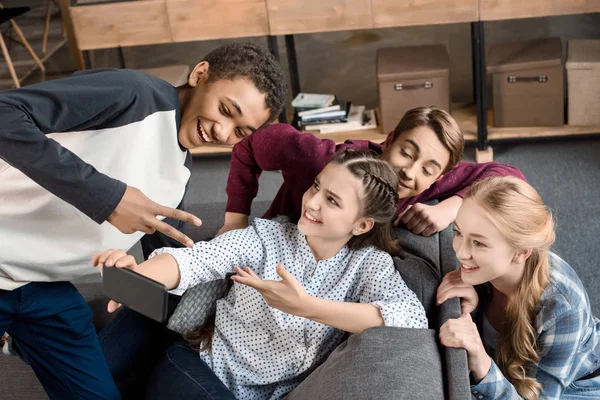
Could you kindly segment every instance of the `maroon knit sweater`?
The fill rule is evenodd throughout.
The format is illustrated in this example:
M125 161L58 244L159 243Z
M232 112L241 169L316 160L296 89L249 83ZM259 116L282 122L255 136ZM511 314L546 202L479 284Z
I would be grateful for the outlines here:
M372 150L378 154L382 154L382 145L364 140L350 140L338 145L330 139L320 139L309 133L301 133L289 124L273 124L266 128L259 130L233 147L229 177L226 190L228 197L226 211L250 215L252 201L256 197L259 185L258 180L262 171L281 171L284 182L267 212L263 218L272 218L278 215L287 215L295 221L300 217L303 193L313 184L315 178L330 160L336 152L349 148L360 150ZM434 183L427 190L416 196L400 199L397 205L398 214L409 205L435 199L442 200L457 195L463 197L472 183L489 176L514 176L526 180L521 171L515 167L494 162L484 163L473 163L462 161L453 169L445 173L442 178Z

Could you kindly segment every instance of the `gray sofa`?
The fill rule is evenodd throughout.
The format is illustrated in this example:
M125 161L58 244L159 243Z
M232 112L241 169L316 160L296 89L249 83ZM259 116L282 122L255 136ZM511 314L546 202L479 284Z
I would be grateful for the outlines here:
M394 258L395 264L407 284L417 295L423 304L427 313L430 329L426 330L382 327L369 329L358 335L352 335L341 345L288 396L286 400L311 400L412 399L436 399L466 400L471 398L465 350L442 348L439 344L437 332L446 319L460 316L459 299L452 299L437 307L435 299L438 284L444 274L455 269L457 265L452 246L453 231L449 228L429 238L417 236L404 229L395 229L393 234L401 240L403 251Z
M457 318L460 314L460 306L457 299L450 300L439 307L435 305L435 294L438 282L444 274L456 268L456 261L451 245L452 233L451 228L427 238L414 235L403 229L395 229L395 234L401 241L404 250L395 257L395 263L407 284L419 297L426 309L431 330L388 328L372 328L358 335L352 335L320 366L313 371L298 388L288 395L287 400L382 399L435 399L466 400L471 398L465 350L440 348L437 338L437 330L449 318ZM0 355L0 370L2 374L2 383L0 387L0 399L29 400L47 398L30 367L15 356ZM94 277L91 281L75 283L94 311L94 324L99 331L112 317L106 311L107 300L103 297L98 277ZM213 237L220 226L223 207L203 206L201 210L189 210L203 217L203 228L191 228L187 233L196 241ZM258 215L266 208L265 204L254 204Z

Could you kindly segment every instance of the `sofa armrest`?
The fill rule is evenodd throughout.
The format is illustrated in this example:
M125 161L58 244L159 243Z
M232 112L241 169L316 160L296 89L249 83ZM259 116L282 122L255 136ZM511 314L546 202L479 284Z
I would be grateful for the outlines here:
M444 347L443 352L443 363L445 367L446 389L446 398L450 400L467 400L471 399L469 374L466 351L464 349ZM457 318L461 315L460 308L460 300L456 298L448 300L441 305L439 310L440 326L451 318Z
M450 400L470 400L471 396L469 374L466 351L464 349L452 348L444 348L443 354L444 360L446 384L446 398ZM458 269L458 263L452 245L453 235L453 225L451 225L440 233L440 252L441 270L442 276L449 272ZM440 305L438 315L440 328L449 318L459 318L461 314L460 298L452 298Z
M441 358L438 345L436 331L431 329L418 329L387 327L373 327L359 334L352 335L333 352L326 361L313 372L293 391L287 396L285 400L391 399L397 400L428 399L436 400L444 398L444 383Z

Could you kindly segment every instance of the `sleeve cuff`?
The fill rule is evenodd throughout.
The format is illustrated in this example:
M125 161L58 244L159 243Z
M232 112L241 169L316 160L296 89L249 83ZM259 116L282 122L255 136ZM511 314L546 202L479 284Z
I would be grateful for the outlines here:
M249 196L239 195L229 195L226 207L226 212L231 212L249 215L251 214L252 201L248 201Z
M490 369L485 377L479 383L475 385L471 385L471 391L475 398L479 400L488 399L501 399L502 397L497 396L496 393L502 393L501 386L503 381L505 381L505 378L493 360L492 361Z
M454 194L455 195L460 197L464 199L464 198L469 190L470 188L470 186L466 188L461 190Z
M189 263L186 262L187 257L185 253L187 249L165 248L161 248L152 252L148 258L148 260L160 254L169 254L176 260L180 274L180 279L179 284L176 288L169 291L170 293L181 296L188 288L192 286L191 272L187 266Z
M127 186L125 183L115 179L111 179L114 183L115 187L111 195L107 200L105 205L99 212L95 214L92 218L96 223L101 224L106 221L116 208L122 199L126 190Z
M384 326L409 328L428 329L428 322L422 307L419 310L418 307L398 310L398 305L396 302L390 303L383 301L376 301L369 304L378 308L384 321Z

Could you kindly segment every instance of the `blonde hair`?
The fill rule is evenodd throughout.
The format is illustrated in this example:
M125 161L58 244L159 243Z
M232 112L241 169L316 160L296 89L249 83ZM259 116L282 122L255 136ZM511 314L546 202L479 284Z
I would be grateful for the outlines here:
M394 130L393 138L392 142L396 140L402 133L418 127L427 127L432 130L443 145L450 153L449 163L442 173L444 173L454 168L463 157L465 140L462 132L458 124L450 114L444 110L434 107L417 107L406 112Z
M526 399L537 399L541 388L540 384L535 378L528 375L530 368L540 361L540 356L537 347L537 335L533 323L541 296L548 283L549 277L549 269L548 252L555 239L553 216L535 189L527 183L515 177L495 177L485 179L473 185L465 198L471 198L482 208L494 225L513 248L520 250L531 249L531 254L525 262L524 274L514 294L510 295L506 306L505 319L499 336L498 347L495 354L496 362L505 376L513 385L521 396Z

